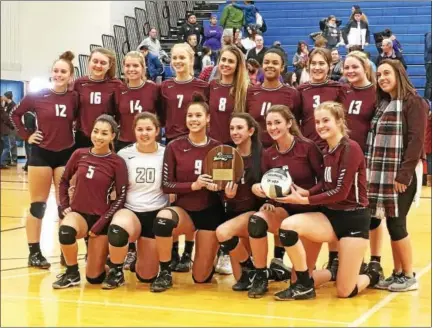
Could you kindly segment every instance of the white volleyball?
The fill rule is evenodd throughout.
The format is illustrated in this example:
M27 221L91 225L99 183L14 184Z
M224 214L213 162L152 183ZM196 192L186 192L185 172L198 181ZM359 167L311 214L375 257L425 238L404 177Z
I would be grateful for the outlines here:
M279 168L273 168L265 173L262 178L261 182L261 186L263 190L267 197L271 198L282 197L287 196L290 192L292 183L292 179L287 169Z

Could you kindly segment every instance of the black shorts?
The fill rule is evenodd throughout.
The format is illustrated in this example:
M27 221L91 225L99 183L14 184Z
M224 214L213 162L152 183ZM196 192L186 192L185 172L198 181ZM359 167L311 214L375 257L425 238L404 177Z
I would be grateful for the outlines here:
M119 140L116 140L115 145L115 151L117 152L122 149L134 143L132 142L127 142Z
M158 210L149 212L132 212L136 215L140 222L141 226L141 232L140 236L145 238L149 238L154 239L155 237L153 230L153 225L156 217L158 213L161 209Z
M45 167L50 167L53 169L60 167L66 166L66 164L70 158L75 148L73 147L59 151L53 151L47 150L36 145L32 143L31 148L31 155L28 161L28 166Z
M290 204L280 204L282 205L277 207L282 207L289 215L290 216L298 214L308 213L311 212L315 212L320 211L320 207L311 205L296 205L294 206Z
M224 222L225 213L222 204L217 204L210 207L200 211L186 211L189 215L194 224L196 230L203 230L216 231L217 227Z
M323 206L321 210L324 215L326 215L331 224L336 235L339 240L345 237L360 238L369 239L370 221L371 221L370 210L366 208L362 209L348 211L340 210L334 210L324 207Z
M77 130L75 133L75 149L91 147L93 147L93 145L91 141L91 138L85 135L83 131Z
M76 211L73 211L81 215L85 220L88 226L88 231L90 231L93 225L98 221L101 216L100 215L88 214ZM107 223L106 225L98 235L107 235L110 223Z

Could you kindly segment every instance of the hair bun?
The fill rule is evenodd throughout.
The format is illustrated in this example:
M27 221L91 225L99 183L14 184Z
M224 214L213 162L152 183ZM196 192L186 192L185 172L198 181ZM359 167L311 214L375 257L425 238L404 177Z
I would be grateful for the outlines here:
M204 94L198 92L194 92L192 95L192 102L196 103L201 102L205 102L206 104L207 100L205 96L204 95Z
M61 59L69 61L73 62L72 61L75 57L75 56L71 51L67 51L63 53L59 56L59 59Z

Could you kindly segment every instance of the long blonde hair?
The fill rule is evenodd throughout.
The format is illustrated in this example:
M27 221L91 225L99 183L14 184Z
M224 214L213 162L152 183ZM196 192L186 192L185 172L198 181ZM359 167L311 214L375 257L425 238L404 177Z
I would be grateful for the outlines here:
M143 70L142 74L142 78L145 82L147 80L146 75L146 67L144 57L142 53L138 51L130 51L124 56L122 64L125 65L125 63L127 58L131 58L138 59L140 64L141 65ZM126 83L128 83L128 80L124 71L125 78L124 78Z
M103 55L107 56L109 59L109 63L110 67L107 72L106 75L107 76L111 79L115 78L116 74L117 68L116 56L114 52L108 49L104 48L96 48L91 51L89 59L89 64L91 60L94 53L100 53Z
M230 93L234 98L234 112L237 113L245 112L246 108L246 100L247 92L249 84L249 78L247 73L246 66L245 57L237 46L232 45L228 45L223 48L220 53L220 58L217 65L219 66L219 62L221 58L223 53L227 51L231 53L236 56L237 62L236 69L234 75L234 81L233 86L230 91ZM219 70L217 72L217 79L220 80L221 76Z
M371 64L370 61L365 53L360 51L353 51L348 54L347 55L344 61L343 66L347 58L351 57L356 59L360 62L363 67L366 74L367 79L374 85L376 85L376 77Z
M344 106L340 103L331 101L326 101L317 106L314 111L325 110L329 111L333 117L334 117L337 122L339 121L341 122L341 126L340 126L343 136L348 137L350 132L349 128L348 130L345 114L346 110L345 112Z
M193 50L189 44L187 43L178 43L173 46L171 50L171 56L177 50L184 50L186 51L188 55L190 60L189 63L189 72L191 76L194 76L194 56L195 54Z

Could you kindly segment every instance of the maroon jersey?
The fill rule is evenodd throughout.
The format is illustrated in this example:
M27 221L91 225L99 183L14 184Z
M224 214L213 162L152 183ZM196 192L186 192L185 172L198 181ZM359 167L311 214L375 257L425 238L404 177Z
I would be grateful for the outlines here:
M262 136L261 138L263 146L266 148L272 145L273 141L267 132L266 127L265 115L267 110L273 105L284 105L289 107L289 108L295 116L298 121L300 117L300 105L301 105L299 92L294 88L286 85L282 85L275 89L267 89L260 85L258 86L253 86L248 89L247 98L247 112L259 123L262 130Z
M358 143L350 139L343 137L338 146L331 151L325 150L324 161L324 171L323 178L319 184L310 190L309 202L313 205L324 205L330 209L339 210L351 210L363 208L368 206L366 174L366 166L363 152Z
M363 88L356 88L352 86L350 89L346 90L346 95L344 101L344 105L346 112L346 119L348 127L350 131L350 138L358 143L365 154L366 150L366 141L368 132L370 129L370 123L375 113L376 105L376 90L373 84Z
M35 113L37 121L37 129L42 132L43 139L39 145L42 148L52 151L60 151L74 146L73 124L77 116L78 106L78 94L74 91L68 91L64 93L57 93L50 89L44 89L38 92L26 95L23 99L11 112L10 116L12 121L15 126L20 137L27 140L31 134L26 131L21 119L26 112L31 111Z
M226 207L228 211L238 213L243 213L248 211L257 210L263 201L253 194L252 189L252 184L245 180L248 174L252 167L252 156L243 157L244 165L244 173L238 186L236 194L234 198L230 198L224 197L224 201L226 202Z
M128 183L128 176L127 167L123 159L116 154L112 153L102 156L91 153L90 148L80 148L74 152L67 164L59 185L59 196L61 209L64 210L71 206L72 211L101 216L100 218L89 230L97 234L110 222L115 212L123 207L126 197L126 190ZM75 191L71 201L69 200L68 190L70 186L69 182L76 173L76 182ZM116 200L110 204L110 194L115 184Z
M192 96L194 92L202 93L208 100L209 92L209 85L208 83L195 78L192 79L184 82L179 82L174 79L165 80L161 85L161 94L166 125L165 134L168 139L173 139L188 133L188 130L186 126L186 119L187 107L192 100Z
M205 158L208 152L213 148L221 144L221 143L213 139L209 138L206 145L197 146L192 143L187 136L183 136L169 143L165 151L164 158L163 183L163 192L167 194L177 194L177 198L175 205L190 211L199 211L208 208L220 201L217 194L204 188L196 192L191 189L192 184L196 181L199 175L203 174L203 167Z
M262 170L263 174L273 168L280 168L287 167L288 170L293 182L294 183L304 189L309 189L316 185L317 183L323 175L323 157L319 149L315 143L310 140L304 138L294 137L294 141L291 147L284 153L279 152L275 144L264 152L262 159ZM295 211L307 210L310 206L290 204L285 204L286 207Z
M115 91L116 118L120 125L119 140L125 142L135 142L136 140L133 128L133 121L136 114L143 112L148 112L156 114L161 118L160 106L159 101L160 97L159 86L151 81L146 81L143 85L137 88L128 87L127 85L123 85Z
M119 79L113 79L98 81L93 80L86 76L77 79L74 83L74 88L78 93L80 98L79 113L77 124L77 129L83 132L86 136L90 136L95 121L100 115L105 114L114 115L114 110L115 106L114 101L114 94L115 90L121 87L122 83Z
M226 144L233 142L230 137L229 121L234 109L234 96L229 93L233 85L224 85L215 80L210 81L209 94L210 123L209 135L214 139Z
M301 95L302 104L301 115L301 122L302 132L305 137L315 142L322 151L327 145L326 141L320 138L316 131L314 115L314 109L324 102L329 101L333 101L343 103L348 86L331 80L324 81L326 82L316 84L308 83L303 84L297 88Z

